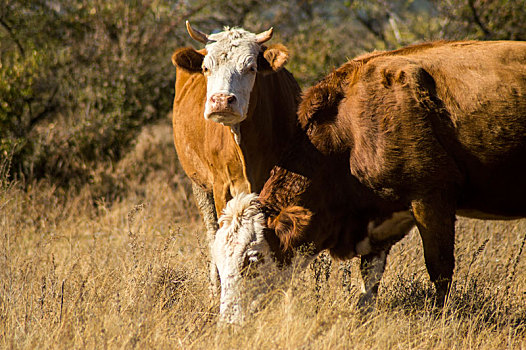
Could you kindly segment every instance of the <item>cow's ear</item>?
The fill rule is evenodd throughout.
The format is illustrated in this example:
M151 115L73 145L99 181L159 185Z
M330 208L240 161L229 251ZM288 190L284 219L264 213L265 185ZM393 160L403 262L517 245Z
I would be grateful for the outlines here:
M268 72L277 71L284 67L289 57L288 49L284 45L280 44L275 44L267 47L263 45L260 53L258 57L258 71L263 72Z
M206 49L198 50L192 48L186 47L178 49L173 53L172 58L172 62L175 66L186 70L192 72L200 72L202 69L202 64L204 57L207 54Z
M274 218L269 218L267 223L269 228L274 229L284 251L286 251L292 248L294 243L302 236L305 228L309 223L312 216L312 213L308 210L302 207L296 206L289 206L289 207L282 209L280 213Z

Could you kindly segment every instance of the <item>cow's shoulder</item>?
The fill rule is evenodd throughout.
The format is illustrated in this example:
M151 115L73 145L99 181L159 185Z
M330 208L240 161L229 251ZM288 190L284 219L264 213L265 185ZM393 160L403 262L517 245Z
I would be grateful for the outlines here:
M361 61L351 60L342 66L334 70L319 82L305 91L301 102L298 108L298 117L300 124L304 129L308 127L308 124L321 121L332 117L337 114L337 109L340 102L345 97L345 89L348 84L351 83L357 72L363 63Z
M334 70L319 82L304 92L303 98L298 110L298 117L301 125L304 129L311 123L329 120L337 114L338 105L345 96L348 88L360 80L372 78L371 74L379 70L383 70L383 78L377 82L387 85L393 82L393 65L398 69L405 69L411 73L417 80L422 78L423 70L409 57L416 53L421 53L437 47L443 46L449 43L445 41L439 41L437 42L425 43L409 46L398 50L388 51L377 51L359 56L349 61L340 67ZM406 73L404 72L401 77L404 82Z
M302 128L307 132L311 141L317 149L326 154L345 151L346 147L353 145L356 138L365 138L368 144L379 137L385 137L385 132L399 129L403 118L408 118L410 123L415 123L413 112L417 109L422 117L428 114L424 110L437 110L434 100L435 88L433 79L415 59L402 55L388 55L384 53L374 53L348 62L331 73L324 79L306 91L298 110L298 119ZM368 129L362 129L366 124Z

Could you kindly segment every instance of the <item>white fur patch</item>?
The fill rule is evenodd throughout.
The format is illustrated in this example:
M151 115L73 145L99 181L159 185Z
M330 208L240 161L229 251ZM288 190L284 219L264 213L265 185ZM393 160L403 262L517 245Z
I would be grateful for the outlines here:
M241 301L242 274L245 262L262 264L257 267L259 272L276 265L270 254L270 249L264 237L264 215L259 208L256 201L258 195L241 193L228 202L223 214L219 219L220 228L217 232L213 246L212 253L218 269L221 281L221 295L220 314L223 321L234 323L242 323L244 316L244 307Z
M356 253L360 255L366 255L370 253L371 251L371 246L369 237L367 237L365 238L356 244Z
M397 236L404 236L415 226L414 220L412 214L408 211L398 211L400 212L395 212L388 218L379 224L375 224L373 221L369 222L368 229L368 236L372 238L375 241L381 242Z
M207 97L204 115L206 119L210 119L212 115L214 121L227 125L237 124L247 118L250 95L254 85L257 67L257 58L261 49L260 45L256 43L257 35L239 28L230 28L226 27L224 31L209 36L210 43L206 45L207 53L203 61L203 67L207 69ZM210 97L217 93L235 96L235 101L232 105L232 113L215 115L210 103Z
M259 210L255 201L257 199L257 195L253 193L249 194L241 193L228 202L219 220L219 224L221 227L220 231L224 232L227 238L229 243L234 243L234 239L239 244L245 242L249 242L256 238L258 233L262 235L264 227L264 215ZM244 229L240 229L242 225L245 225ZM254 225L249 225L251 223Z

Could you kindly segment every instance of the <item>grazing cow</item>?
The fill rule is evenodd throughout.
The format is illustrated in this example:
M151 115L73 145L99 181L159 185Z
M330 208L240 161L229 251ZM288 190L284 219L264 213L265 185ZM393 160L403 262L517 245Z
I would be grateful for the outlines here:
M173 128L175 148L182 167L192 181L194 195L206 226L208 242L212 244L217 226L217 213L221 213L229 199L241 192L260 191L287 142L299 129L296 112L300 89L292 74L282 67L288 59L287 49L281 44L267 46L263 44L272 37L272 29L257 35L238 28L225 28L224 32L208 35L193 29L187 21L187 29L191 37L207 45L204 49L198 51L192 48L180 48L173 54L172 61L176 68L175 96L173 110ZM216 268L212 261L210 273L213 294L218 286Z
M526 217L526 42L497 41L489 42L466 41L425 43L388 52L371 53L347 62L305 93L298 109L298 117L303 130L272 171L259 196L241 194L229 202L213 247L222 285L222 316L234 321L241 319L243 307L239 304L240 280L247 266L289 263L295 248L304 245L314 246L313 255L326 248L338 259L371 254L375 246L367 232L371 220L401 214L404 227L398 233L403 236L412 225L406 214L410 210L422 239L427 270L436 288L439 303L447 294L454 269L454 230L455 214L482 219L506 219Z

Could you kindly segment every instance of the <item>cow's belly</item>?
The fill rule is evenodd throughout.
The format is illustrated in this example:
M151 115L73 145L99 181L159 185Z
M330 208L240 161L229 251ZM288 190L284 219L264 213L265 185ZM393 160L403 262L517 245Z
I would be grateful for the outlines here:
M508 156L506 161L497 162L486 164L471 162L467 162L462 165L465 170L464 182L460 188L458 207L465 214L459 213L459 215L482 219L501 219L526 217L526 163L523 161L526 156L526 150L521 150L512 156ZM501 155L504 160L506 155Z
M490 213L472 209L461 209L457 211L457 215L469 218L485 220L513 220L520 219L526 216L526 215L512 216L508 215L504 215L496 213Z
M486 190L481 189L464 193L464 196L458 204L458 215L480 219L495 220L518 219L516 218L526 217L526 185L507 186L501 187L495 185L487 184L491 189L486 188Z

